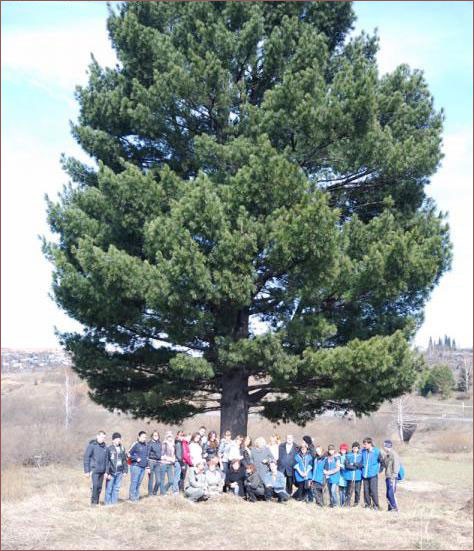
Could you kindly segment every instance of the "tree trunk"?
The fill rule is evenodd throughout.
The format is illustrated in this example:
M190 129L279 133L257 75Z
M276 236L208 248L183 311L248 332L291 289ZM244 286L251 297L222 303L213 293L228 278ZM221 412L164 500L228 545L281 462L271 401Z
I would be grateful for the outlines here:
M249 408L248 383L248 375L241 371L233 371L223 375L222 382L221 411L220 435L222 437L226 430L231 430L233 439L238 434L247 435L248 410Z

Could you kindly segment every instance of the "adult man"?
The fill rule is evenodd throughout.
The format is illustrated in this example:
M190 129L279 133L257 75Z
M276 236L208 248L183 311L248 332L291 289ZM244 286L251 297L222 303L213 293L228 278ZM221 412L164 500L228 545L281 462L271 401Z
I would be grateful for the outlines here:
M378 448L374 447L372 438L368 437L363 439L362 462L362 475L364 491L364 496L365 508L372 508L375 510L379 510L378 489L378 477L379 473L383 467L383 461L380 450Z
M362 482L362 452L361 454L359 443L356 441L352 443L352 451L346 454L343 475L347 483L345 504L349 508L353 492L355 493L354 506L358 506L360 498L360 491Z
M115 432L112 436L112 444L107 449L108 456L106 461L108 462L106 487L105 504L108 505L116 504L117 502L123 476L127 475L128 467L126 453L124 448L121 443L121 433Z
M293 435L289 434L286 438L286 442L279 445L279 450L277 466L278 470L285 476L286 492L290 495L292 494L293 484L293 476L295 461L295 457L297 449L294 443Z
M391 440L385 440L383 445L385 454L384 455L385 478L386 482L386 496L388 504L388 512L398 512L398 505L395 497L398 475L400 468L400 460L398 454L393 449L393 444Z
M200 435L200 444L204 451L205 448L207 443L208 438L207 435L207 430L205 426L201 426L198 431Z
M161 444L159 432L154 431L148 444L149 448L148 463L150 470L148 482L148 496L157 496L160 484L160 466L159 462L161 458Z
M286 502L289 498L289 494L285 491L286 481L285 475L280 471L277 470L277 464L274 460L269 462L270 471L265 474L263 481L265 488L265 501L271 501L272 497L277 497L279 503Z
M131 476L130 483L129 498L131 502L136 502L139 500L140 486L146 471L149 471L148 461L149 451L149 447L146 441L147 439L147 433L141 430L138 434L138 439L132 446L129 451L129 455L131 462L130 472Z
M106 433L101 430L97 432L96 439L90 441L84 453L84 473L91 481L91 505L98 505L104 478L108 466L107 449L105 442Z

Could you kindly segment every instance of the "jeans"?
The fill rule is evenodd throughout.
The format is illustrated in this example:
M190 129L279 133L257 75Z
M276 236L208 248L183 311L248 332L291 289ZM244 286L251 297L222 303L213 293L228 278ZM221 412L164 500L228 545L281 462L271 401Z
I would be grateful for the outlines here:
M316 504L321 507L324 505L323 492L324 488L324 484L318 483L319 482L314 482L313 493L315 500Z
M344 486L339 486L339 503L341 507L344 506L346 498L346 489L348 489Z
M275 491L274 488L270 487L266 487L265 490L265 500L270 502L273 497L277 497L279 503L288 501L289 497L290 497L288 493L285 491Z
M169 488L173 486L174 477L173 468L173 464L164 463L160 463L160 491L161 495L166 495L169 489ZM167 478L166 486L165 483L165 474Z
M108 479L106 483L106 487L105 502L106 505L115 504L118 502L118 498L122 480L123 476L123 472L119 471L114 474L111 474L112 478Z
M149 464L150 470L148 482L148 495L157 495L160 484L160 463L157 461L149 460Z
M180 484L182 477L182 469L181 465L177 460L174 464L174 468L173 485L172 489L174 494L178 494L180 489Z
M398 505L395 496L397 483L397 479L386 478L386 496L388 503L388 510L398 510Z
M362 481L347 481L346 496L345 506L350 506L351 501L353 492L355 488L355 495L354 506L358 505L360 500L360 495Z
M378 490L378 474L370 478L363 478L364 492L364 497L365 507L370 507L373 503L373 507L379 509Z
M330 498L330 507L334 507L338 506L338 498L337 494L338 488L338 484L336 483L332 483L328 481L328 487Z
M130 470L130 475L131 479L130 480L129 499L132 501L138 501L140 493L140 486L144 476L145 472L145 468L140 467L137 465L131 465Z
M100 495L102 489L104 476L105 473L100 473L92 471L91 478L91 504L98 504Z

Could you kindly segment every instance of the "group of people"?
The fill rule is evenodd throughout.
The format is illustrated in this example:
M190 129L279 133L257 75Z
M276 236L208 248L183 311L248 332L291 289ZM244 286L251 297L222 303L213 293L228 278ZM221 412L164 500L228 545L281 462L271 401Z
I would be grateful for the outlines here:
M175 435L168 430L163 440L157 431L153 432L150 439L145 431L139 431L137 439L126 452L119 433L112 433L112 443L106 446L106 434L100 430L87 447L84 456L84 472L91 480L91 503L97 506L105 479L105 505L116 504L123 478L130 471L129 501L136 502L140 499L140 487L146 474L148 478L148 492L150 496L184 493L185 497L194 502L204 501L228 492L252 502L259 500L286 502L291 497L300 501L313 502L322 507L328 502L329 507L358 506L363 486L365 507L379 510L378 481L380 472L385 472L386 495L389 512L398 512L396 496L397 481L402 479L404 470L390 440L384 440L383 449L376 448L371 437L364 438L361 446L356 440L351 447L342 442L337 450L331 443L325 450L309 436L305 436L297 446L292 435L288 435L283 443L276 434L271 437L268 445L263 437L256 438L254 444L249 436L237 435L234 439L228 430L220 440L215 431L208 432L203 425L195 434L186 434L181 430Z

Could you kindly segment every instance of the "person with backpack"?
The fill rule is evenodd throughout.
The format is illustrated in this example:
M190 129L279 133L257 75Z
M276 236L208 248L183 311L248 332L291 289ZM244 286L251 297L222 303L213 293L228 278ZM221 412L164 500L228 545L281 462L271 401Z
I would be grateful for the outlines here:
M149 447L148 465L150 470L148 480L148 496L157 496L160 484L160 464L159 462L161 458L161 444L159 432L154 431L148 445Z
M322 507L324 506L324 496L323 496L325 480L324 469L326 458L326 454L323 453L322 447L318 444L319 445L315 445L315 453L313 461L312 484L312 491L315 502L317 506Z
M358 506L360 499L360 495L362 480L362 454L360 450L359 442L356 441L352 443L352 451L347 453L345 458L344 471L343 475L347 484L346 491L345 506L350 507L351 505L352 494L354 493L355 497L353 506Z
M378 494L378 476L383 467L383 459L380 450L374 446L372 438L368 437L363 439L362 462L362 475L364 491L364 496L365 508L372 508L375 510L380 510Z
M83 460L84 466L84 472L91 482L91 505L94 506L99 504L99 499L103 484L104 476L107 471L108 465L108 451L105 442L106 433L100 429L97 434L95 439L90 441L85 451Z
M385 469L386 495L388 506L388 512L398 512L398 504L395 496L397 487L397 482L400 470L401 463L398 454L393 449L393 444L390 439L385 440L383 445L384 449L384 455L383 462Z
M149 447L147 443L147 433L144 431L139 431L137 441L133 444L128 453L130 461L130 479L129 500L132 502L138 502L140 495L140 486L144 477L145 473L150 471L148 464Z
M324 470L323 470L328 486L330 498L330 507L332 508L338 506L338 501L337 490L339 485L340 471L340 464L339 457L335 455L335 446L331 444L328 447L327 456L324 465Z
M122 479L128 472L127 454L121 442L121 437L120 433L116 432L112 436L112 444L107 448L108 454L107 463L108 461L105 501L105 505L112 505L117 503L121 485Z

